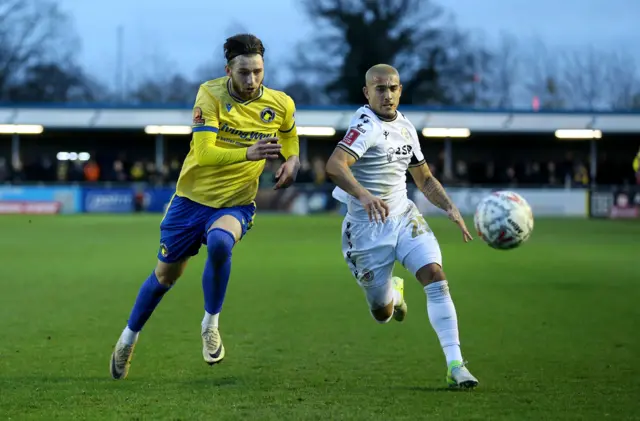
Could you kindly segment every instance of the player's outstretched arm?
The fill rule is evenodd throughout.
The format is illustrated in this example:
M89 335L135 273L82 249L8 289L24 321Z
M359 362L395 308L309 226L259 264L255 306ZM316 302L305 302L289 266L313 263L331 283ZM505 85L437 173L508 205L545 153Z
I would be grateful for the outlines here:
M442 185L431 172L427 164L425 163L419 166L408 168L417 186L420 190L430 202L447 213L448 217L459 226L462 231L465 242L471 240L472 238L459 211L444 189Z
M362 204L369 214L369 220L378 222L378 217L384 223L389 213L389 207L383 200L373 195L356 180L351 171L350 166L354 164L356 160L351 154L340 148L336 148L329 159L326 165L326 171L328 176L336 185L349 194L357 198Z

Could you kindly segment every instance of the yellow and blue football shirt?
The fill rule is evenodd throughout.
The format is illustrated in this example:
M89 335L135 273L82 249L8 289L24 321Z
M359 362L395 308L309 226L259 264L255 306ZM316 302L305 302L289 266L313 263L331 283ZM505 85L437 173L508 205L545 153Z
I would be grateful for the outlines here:
M228 76L206 82L200 86L193 110L193 132L189 153L185 159L176 187L176 194L206 206L217 208L247 205L253 202L257 193L259 177L263 170L266 161L246 161L246 149L261 139L276 137L282 146L282 154L286 159L299 153L299 143L295 123L295 105L293 100L283 92L262 86L256 98L246 101L233 94L231 90L231 82Z

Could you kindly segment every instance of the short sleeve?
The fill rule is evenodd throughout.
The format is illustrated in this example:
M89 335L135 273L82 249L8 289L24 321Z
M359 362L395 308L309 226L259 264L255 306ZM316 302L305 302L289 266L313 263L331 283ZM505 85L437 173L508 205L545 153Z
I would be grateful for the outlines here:
M374 146L375 142L375 130L370 118L365 116L357 120L353 121L343 139L339 142L337 146L353 156L356 160L361 158L368 149Z
M193 109L192 132L199 132L207 131L217 133L219 125L219 109L217 100L212 96L204 86L200 86Z
M415 136L412 136L414 140L413 144L411 161L410 162L409 167L418 167L426 163L425 158L421 150L421 147L416 133ZM415 134L415 128L414 131Z

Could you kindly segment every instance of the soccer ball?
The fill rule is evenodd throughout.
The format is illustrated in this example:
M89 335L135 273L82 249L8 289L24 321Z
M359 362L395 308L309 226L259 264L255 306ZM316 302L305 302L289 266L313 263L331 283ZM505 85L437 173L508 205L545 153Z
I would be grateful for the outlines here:
M523 197L513 191L497 191L483 198L478 204L474 217L474 225L479 236L491 247L496 249L505 250L516 248L528 240L533 230L534 220L531 208Z

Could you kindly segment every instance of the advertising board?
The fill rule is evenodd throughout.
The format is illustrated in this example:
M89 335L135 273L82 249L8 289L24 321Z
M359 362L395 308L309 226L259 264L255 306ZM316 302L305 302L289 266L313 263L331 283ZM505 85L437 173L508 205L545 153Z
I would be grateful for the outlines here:
M640 186L630 186L628 187L619 187L608 189L595 189L590 192L589 197L589 213L590 217L595 218L623 219L635 219L640 218Z
M0 186L0 213L6 214L13 213L32 214L61 213L66 214L81 212L81 192L79 187L71 186Z
M88 213L130 213L134 212L134 190L131 188L82 188L82 211Z
M538 189L514 188L505 190L511 190L519 194L526 199L532 209L534 216L559 217L584 217L588 215L587 203L588 191L584 189ZM466 216L472 216L480 200L494 191L494 189L480 188L448 188L447 192L462 214ZM423 214L442 214L442 211L430 203L419 190L415 189L410 196Z

